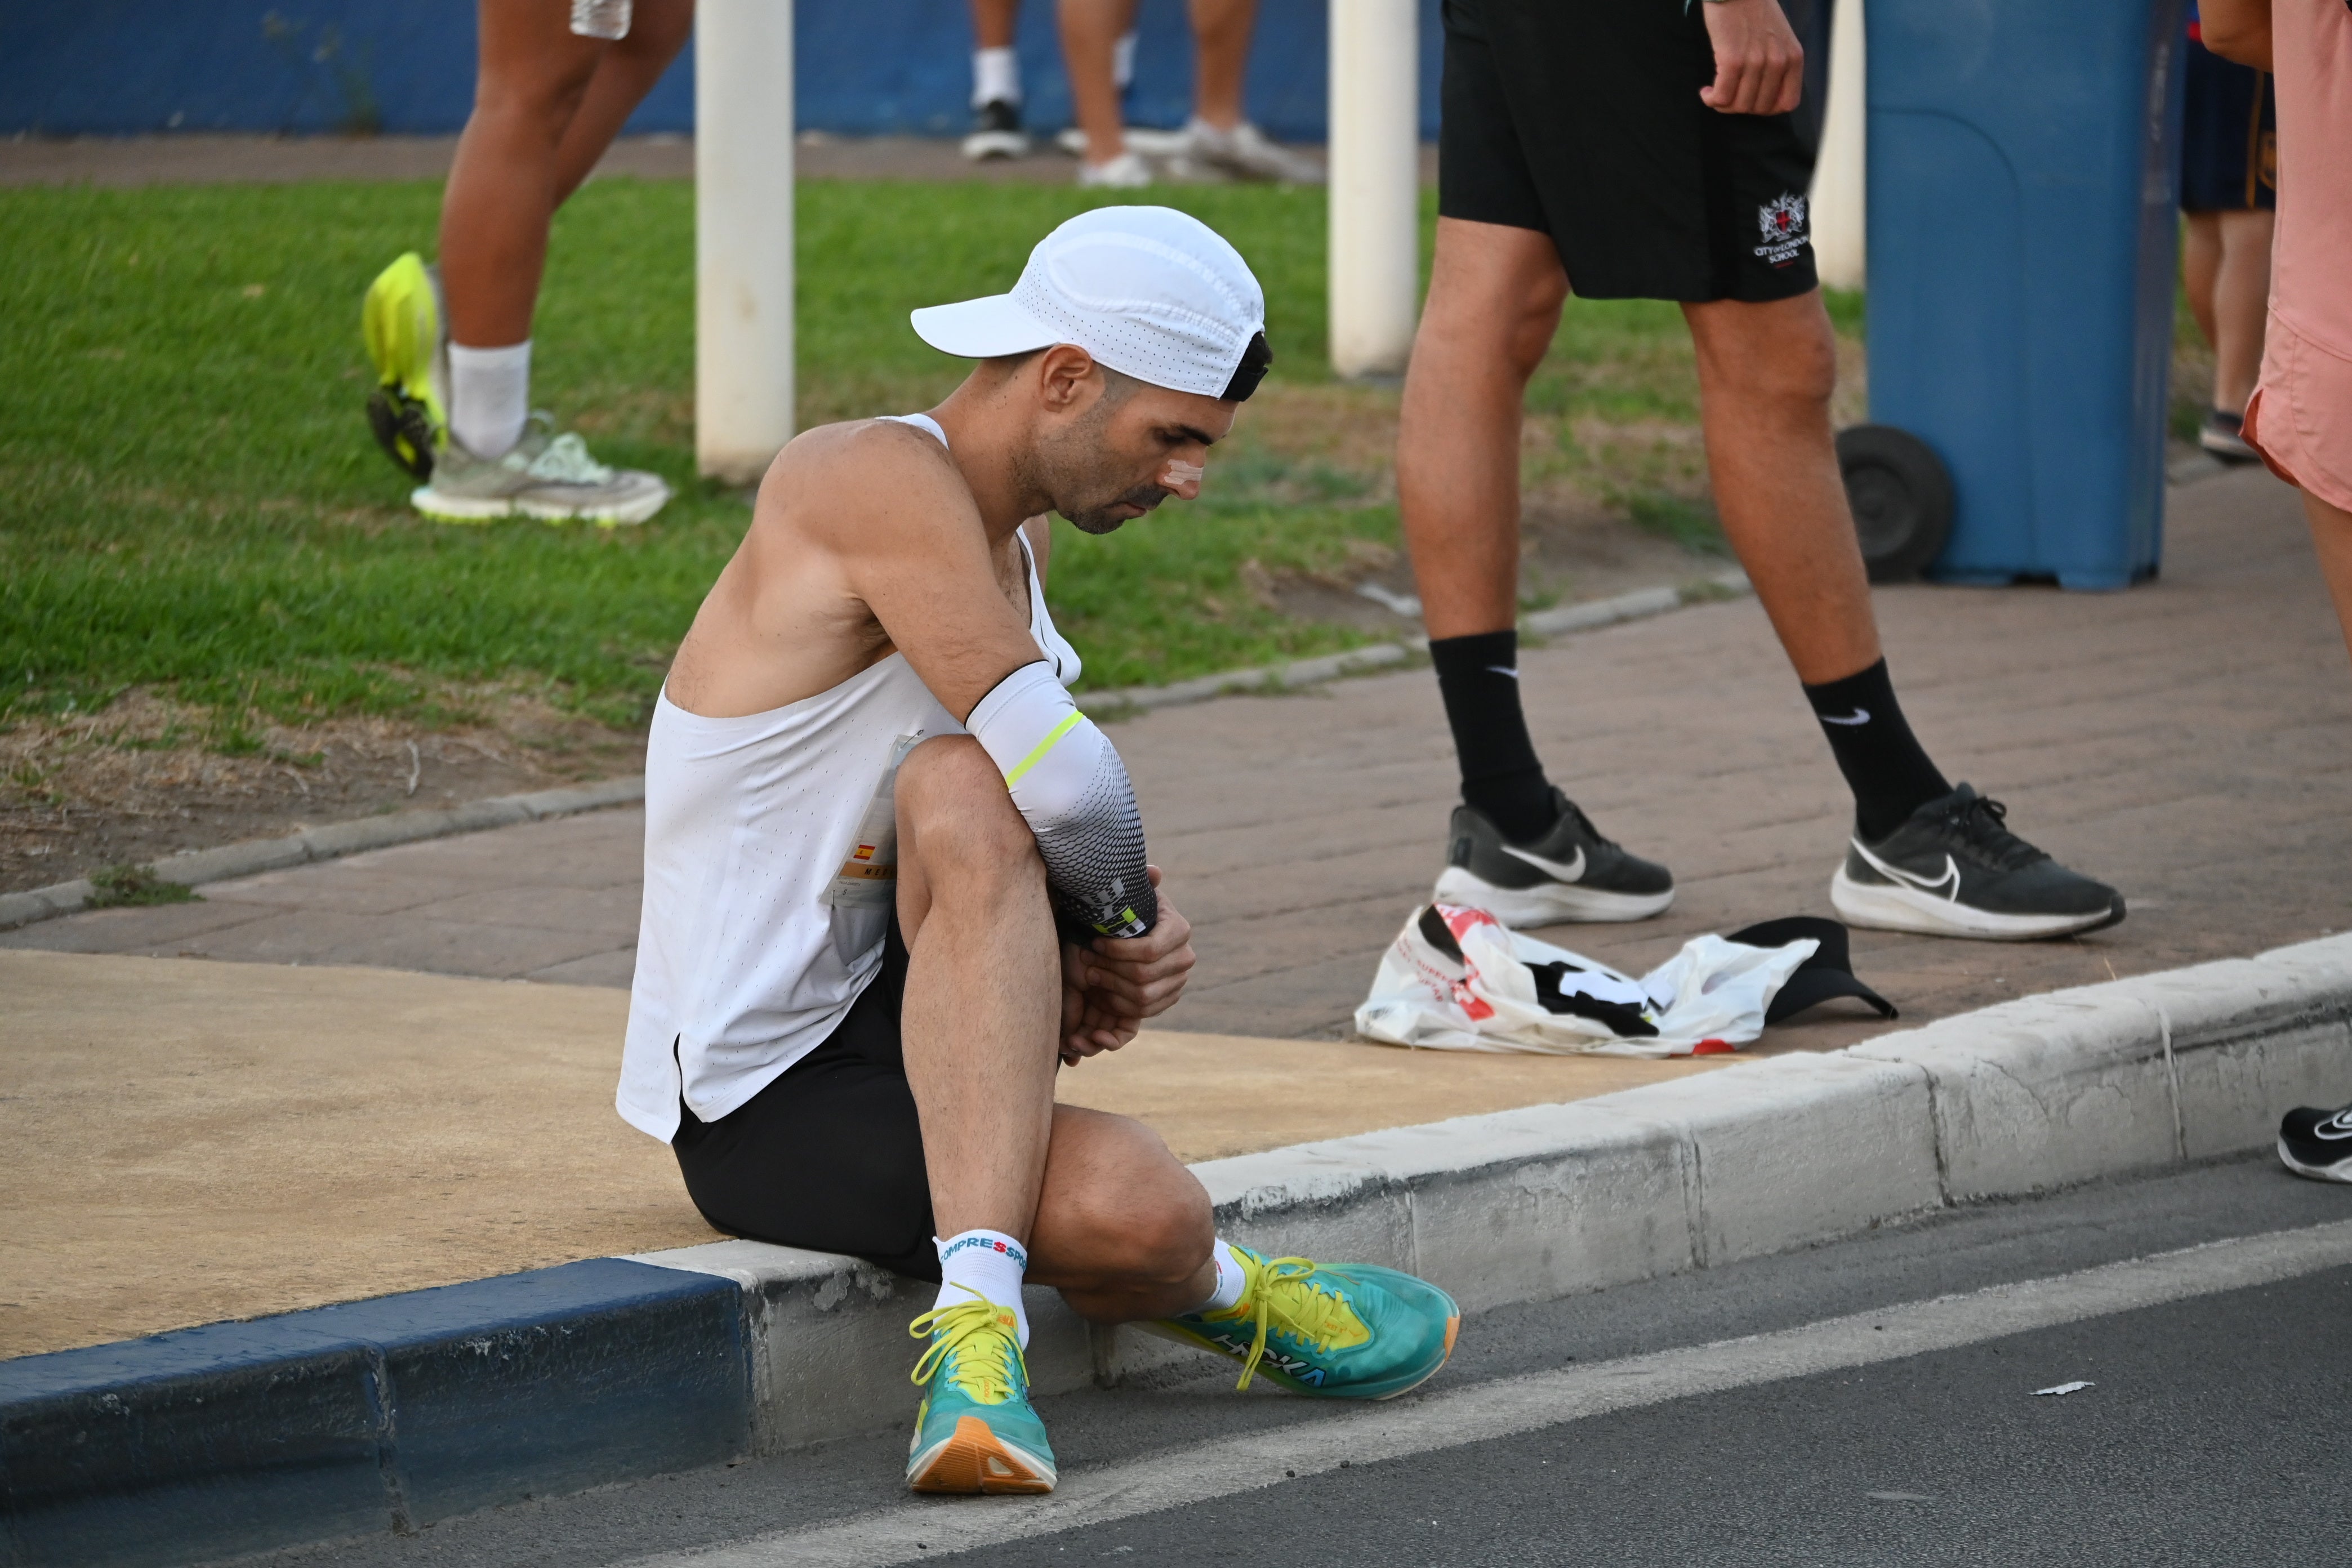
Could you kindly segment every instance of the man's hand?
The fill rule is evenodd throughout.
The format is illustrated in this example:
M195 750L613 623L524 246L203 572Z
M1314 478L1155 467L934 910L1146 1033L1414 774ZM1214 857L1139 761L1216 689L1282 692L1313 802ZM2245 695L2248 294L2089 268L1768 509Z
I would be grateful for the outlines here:
M1802 97L1803 53L1777 0L1702 0L1701 4L1716 63L1716 80L1699 92L1703 102L1720 112L1772 116L1794 110Z
M1157 924L1142 936L1128 939L1098 938L1087 944L1063 943L1064 986L1061 1057L1069 1066L1104 1050L1118 1049L1135 1037L1142 1020L1166 1011L1179 997L1197 959L1190 944L1190 924L1160 890ZM1160 869L1151 866L1147 873L1155 889L1161 888Z

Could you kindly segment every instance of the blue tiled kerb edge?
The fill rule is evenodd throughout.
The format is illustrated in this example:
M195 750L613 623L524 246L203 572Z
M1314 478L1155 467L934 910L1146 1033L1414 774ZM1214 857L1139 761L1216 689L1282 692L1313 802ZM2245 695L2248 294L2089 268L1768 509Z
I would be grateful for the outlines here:
M741 1289L729 1279L609 1258L0 1363L0 1561L14 1568L70 1563L142 1568L389 1529L403 1531L471 1510L719 1461L747 1450L751 1424L751 1370Z

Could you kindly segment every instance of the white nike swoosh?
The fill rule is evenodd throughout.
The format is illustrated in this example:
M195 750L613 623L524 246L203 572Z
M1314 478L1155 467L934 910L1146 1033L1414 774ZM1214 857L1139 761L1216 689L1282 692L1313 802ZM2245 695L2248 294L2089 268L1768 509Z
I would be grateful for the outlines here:
M2340 1111L2317 1124L2313 1130L2315 1136L2328 1141L2339 1141L2352 1137L2352 1114Z
M1883 875L1904 885L1929 894L1939 895L1956 903L1960 886L1960 874L1955 860L1948 853L1944 876L1929 879L1907 872L1888 864L1856 841L1854 847L1869 865Z
M1866 723L1870 718L1869 710L1858 706L1852 715L1841 717L1837 716L1821 715L1821 721L1826 723L1850 726Z
M1573 883L1580 881L1586 868L1585 856L1580 846L1572 862L1562 864L1506 844L1502 846L1504 852L1541 870L1561 882Z
M1519 679L1519 672L1516 668L1489 666L1485 668L1489 672L1506 676L1516 680Z

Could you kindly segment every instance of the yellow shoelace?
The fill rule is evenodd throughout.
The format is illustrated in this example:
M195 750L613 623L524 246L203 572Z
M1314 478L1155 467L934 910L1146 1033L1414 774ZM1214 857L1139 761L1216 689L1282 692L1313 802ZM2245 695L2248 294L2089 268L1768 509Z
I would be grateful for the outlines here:
M909 1380L921 1386L944 1364L950 1380L963 1394L981 1404L1002 1404L1010 1401L1025 1378L1025 1365L1013 1313L972 1291L971 1300L934 1308L915 1319L909 1328L910 1338L930 1340Z
M1272 1258L1256 1264L1245 1256L1242 1260L1248 1278L1242 1310L1255 1320L1255 1341L1244 1361L1237 1390L1246 1391L1265 1353L1270 1326L1278 1325L1285 1333L1326 1353L1336 1344L1368 1342L1370 1332L1342 1295L1311 1278L1318 1269L1313 1260L1300 1257Z

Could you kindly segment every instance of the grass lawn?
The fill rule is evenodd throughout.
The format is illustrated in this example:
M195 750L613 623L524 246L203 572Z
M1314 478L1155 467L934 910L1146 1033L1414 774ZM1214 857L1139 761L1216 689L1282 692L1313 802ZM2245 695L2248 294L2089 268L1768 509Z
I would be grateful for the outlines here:
M406 484L366 437L357 301L369 277L404 247L431 248L437 184L0 191L0 225L10 237L0 376L0 717L83 713L136 685L194 705L217 752L250 747L260 724L376 713L429 726L466 720L470 692L522 687L562 708L626 726L646 712L675 644L749 518L743 496L697 481L692 471L691 188L683 183L595 182L560 214L536 335L534 399L588 434L604 458L665 473L681 496L648 527L609 531L517 521L468 529L425 523L404 506ZM1171 507L1108 540L1061 531L1051 596L1098 686L1150 682L1349 645L1364 633L1286 615L1254 584L1342 567L1395 540L1384 450L1393 392L1332 385L1323 356L1323 196L1318 191L1192 187L1160 192L1233 237L1265 281L1276 369L1198 504ZM1034 239L1090 198L1040 185L810 183L800 187L800 406L803 424L929 405L954 384L963 367L924 347L904 324L908 308L1008 286ZM1687 345L1671 305L1577 304L1530 401L1535 426L1554 430L1529 460L1671 531L1706 533L1687 483L1578 433L1689 426L1696 417Z

